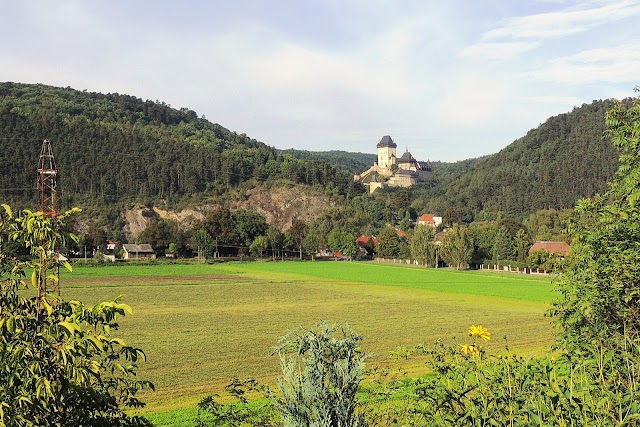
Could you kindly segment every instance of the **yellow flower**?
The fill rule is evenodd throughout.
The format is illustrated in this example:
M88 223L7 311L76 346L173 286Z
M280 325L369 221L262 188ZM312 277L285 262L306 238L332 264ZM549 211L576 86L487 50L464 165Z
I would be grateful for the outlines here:
M476 337L480 338L485 341L489 341L490 339L490 335L491 335L488 331L488 329L480 325L476 326L473 325L469 327L469 331L468 332L470 337Z
M465 345L461 345L461 352L464 354L478 355L479 354L479 350L475 345L463 344Z

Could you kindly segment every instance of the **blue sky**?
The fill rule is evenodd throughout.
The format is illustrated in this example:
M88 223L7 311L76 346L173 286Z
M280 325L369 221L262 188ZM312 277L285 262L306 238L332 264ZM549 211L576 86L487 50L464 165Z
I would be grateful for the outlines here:
M41 83L99 92L115 92L169 103L176 108L187 107L230 129L279 148L374 152L377 141L386 133L394 137L400 151L408 149L419 159L454 161L497 152L550 117L596 99L629 97L640 81L640 0L536 0L427 0L415 1L349 0L121 1L42 0L0 0L0 37L0 81Z

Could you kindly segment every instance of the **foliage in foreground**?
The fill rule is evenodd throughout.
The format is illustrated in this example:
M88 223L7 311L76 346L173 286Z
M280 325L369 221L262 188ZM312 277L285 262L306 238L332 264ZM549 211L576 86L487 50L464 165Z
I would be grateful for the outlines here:
M118 329L117 318L131 312L130 308L116 299L89 307L78 301L63 301L58 294L43 293L37 297L28 298L30 287L38 287L45 279L49 285L56 285L57 277L52 274L45 278L44 274L62 266L71 267L55 256L55 247L63 241L58 231L71 211L54 219L49 218L38 212L25 211L16 217L7 205L3 205L0 214L0 246L15 243L25 246L35 260L22 261L9 257L4 250L0 254L0 426L141 426L150 425L144 418L126 415L126 408L136 408L144 405L135 395L143 388L153 388L152 383L135 379L137 361L145 358L142 350L129 346L111 333Z
M239 381L235 378L224 390L236 399L233 403L223 405L217 399L218 395L209 396L200 401L195 427L256 425L266 427L281 425L288 427L327 427L331 426L352 427L368 427L364 415L359 409L358 393L366 355L359 350L358 346L362 338L346 326L322 322L309 329L298 329L282 337L276 351L280 357L283 376L278 381L279 394L266 387L258 387L256 380ZM262 404L257 401L249 403L245 393L262 391L272 404Z

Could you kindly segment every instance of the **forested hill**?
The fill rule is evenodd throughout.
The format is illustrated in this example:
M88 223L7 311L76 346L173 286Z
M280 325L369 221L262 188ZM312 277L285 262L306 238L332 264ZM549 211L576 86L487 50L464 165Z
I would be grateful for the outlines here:
M63 206L72 203L75 196L106 202L126 199L143 201L170 200L197 194L218 194L248 181L259 182L276 179L283 179L298 183L320 186L334 193L359 194L364 190L354 183L350 173L332 167L324 161L314 160L306 161L282 154L277 150L242 134L237 134L209 121L186 108L175 109L164 103L144 100L128 95L92 93L42 85L0 83L0 171L0 198L19 202L28 197L33 198L33 191L24 191L35 184L35 171L42 140L46 138L52 141L59 171Z
M324 161L337 168L344 169L355 175L369 168L378 158L376 153L357 153L338 150L328 151L311 151L290 149L280 151L284 154L289 154L296 158L309 161L314 160Z
M457 173L438 177L438 168L450 171L452 165L434 165L434 183L421 194L428 206L440 211L452 207L458 209L467 220L482 218L485 213L490 217L499 212L510 217L522 216L540 209L553 208L572 208L580 198L589 197L606 189L606 183L613 175L618 166L618 153L611 143L603 137L605 112L612 106L612 101L593 101L569 112L552 117L496 154L460 163L461 167L453 168Z

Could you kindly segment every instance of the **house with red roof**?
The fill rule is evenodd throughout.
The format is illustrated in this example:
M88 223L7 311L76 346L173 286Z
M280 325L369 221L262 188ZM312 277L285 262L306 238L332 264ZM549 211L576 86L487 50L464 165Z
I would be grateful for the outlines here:
M373 254L375 246L379 245L378 244L378 238L372 236L362 235L356 239L359 254L362 256L368 255L369 256Z
M442 224L442 217L436 216L433 214L428 214L426 213L422 215L417 219L417 224L420 225L426 225L435 228Z
M536 251L545 251L550 253L559 255L562 257L568 256L570 252L570 246L566 242L556 241L536 241L529 250L529 254Z

